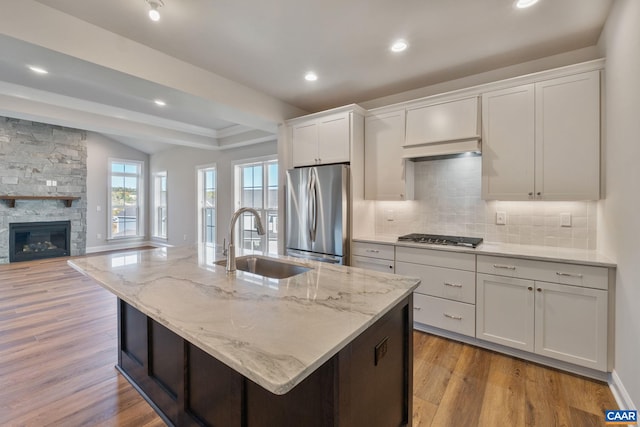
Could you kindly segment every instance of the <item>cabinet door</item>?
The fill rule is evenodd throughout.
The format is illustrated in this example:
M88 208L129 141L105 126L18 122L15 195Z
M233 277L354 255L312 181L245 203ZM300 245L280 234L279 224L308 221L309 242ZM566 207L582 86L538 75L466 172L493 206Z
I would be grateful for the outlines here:
M325 117L318 120L318 163L323 164L350 162L350 126L349 113L343 113Z
M479 137L478 130L478 97L470 98L452 101L407 110L406 145L416 145L444 141L461 140Z
M599 198L600 174L600 79L598 70L590 72L536 83L536 180L535 189L537 198L545 200L594 200Z
M534 281L482 274L477 274L476 330L476 338L527 351L534 351Z
M317 153L318 143L318 127L315 121L300 124L292 127L292 161L294 166L304 166L317 164L318 152Z
M535 353L583 366L603 371L607 369L607 291L542 282L535 282L536 289L535 296Z
M534 146L535 142L534 133L534 86L530 84L486 93L482 95L483 115L482 168L482 199L521 200L527 200L533 198L534 186Z
M366 117L365 125L365 199L372 200L408 200L413 199L412 171L413 163L402 158L402 146L404 139L405 114L403 110L378 116Z

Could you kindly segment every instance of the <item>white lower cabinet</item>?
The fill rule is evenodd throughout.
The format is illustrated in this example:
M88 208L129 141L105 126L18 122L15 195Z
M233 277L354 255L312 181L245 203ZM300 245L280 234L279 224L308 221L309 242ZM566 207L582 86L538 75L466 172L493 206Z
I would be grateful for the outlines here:
M556 275L563 279L569 277L584 280L594 273L594 267L585 267L585 274L576 271L580 266L564 264L478 256L476 323L476 338L602 371L607 371L608 291L591 287L570 285L536 280L536 262L540 267L539 276L548 276L550 265L555 264ZM504 271L505 276L480 272L489 269Z
M351 266L366 269L383 272L394 273L394 257L395 250L394 245L364 242L353 242L352 247Z
M470 336L475 336L475 255L466 253L453 252L407 247L396 247L396 273L421 278L421 283L414 293L414 321L426 325Z

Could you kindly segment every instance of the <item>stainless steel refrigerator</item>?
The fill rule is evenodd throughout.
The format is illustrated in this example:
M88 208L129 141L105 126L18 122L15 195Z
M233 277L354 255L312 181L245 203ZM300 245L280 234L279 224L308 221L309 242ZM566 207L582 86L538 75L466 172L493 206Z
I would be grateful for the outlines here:
M291 169L287 171L286 226L286 254L292 256L339 264L348 264L348 220L349 198L348 189L349 169L347 165L338 164Z

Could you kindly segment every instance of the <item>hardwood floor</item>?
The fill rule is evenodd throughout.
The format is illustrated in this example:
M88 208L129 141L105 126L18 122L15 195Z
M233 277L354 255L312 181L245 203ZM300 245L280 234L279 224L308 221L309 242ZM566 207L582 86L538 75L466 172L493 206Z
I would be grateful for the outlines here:
M164 426L153 410L115 369L117 343L116 306L115 297L95 283L67 266L66 258L0 265L0 426ZM604 426L603 410L618 408L607 385L471 346L417 332L414 336L414 426Z

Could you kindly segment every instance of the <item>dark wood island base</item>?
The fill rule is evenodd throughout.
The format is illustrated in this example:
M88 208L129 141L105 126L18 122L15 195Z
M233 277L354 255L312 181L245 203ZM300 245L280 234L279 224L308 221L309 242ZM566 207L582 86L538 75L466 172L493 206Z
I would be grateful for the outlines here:
M411 426L412 411L413 340L412 335L413 313L412 295L402 301L299 384L284 395L276 395L253 382L118 298L118 328L119 332L118 369L154 408L169 425L182 426L267 427L299 426L372 427Z

